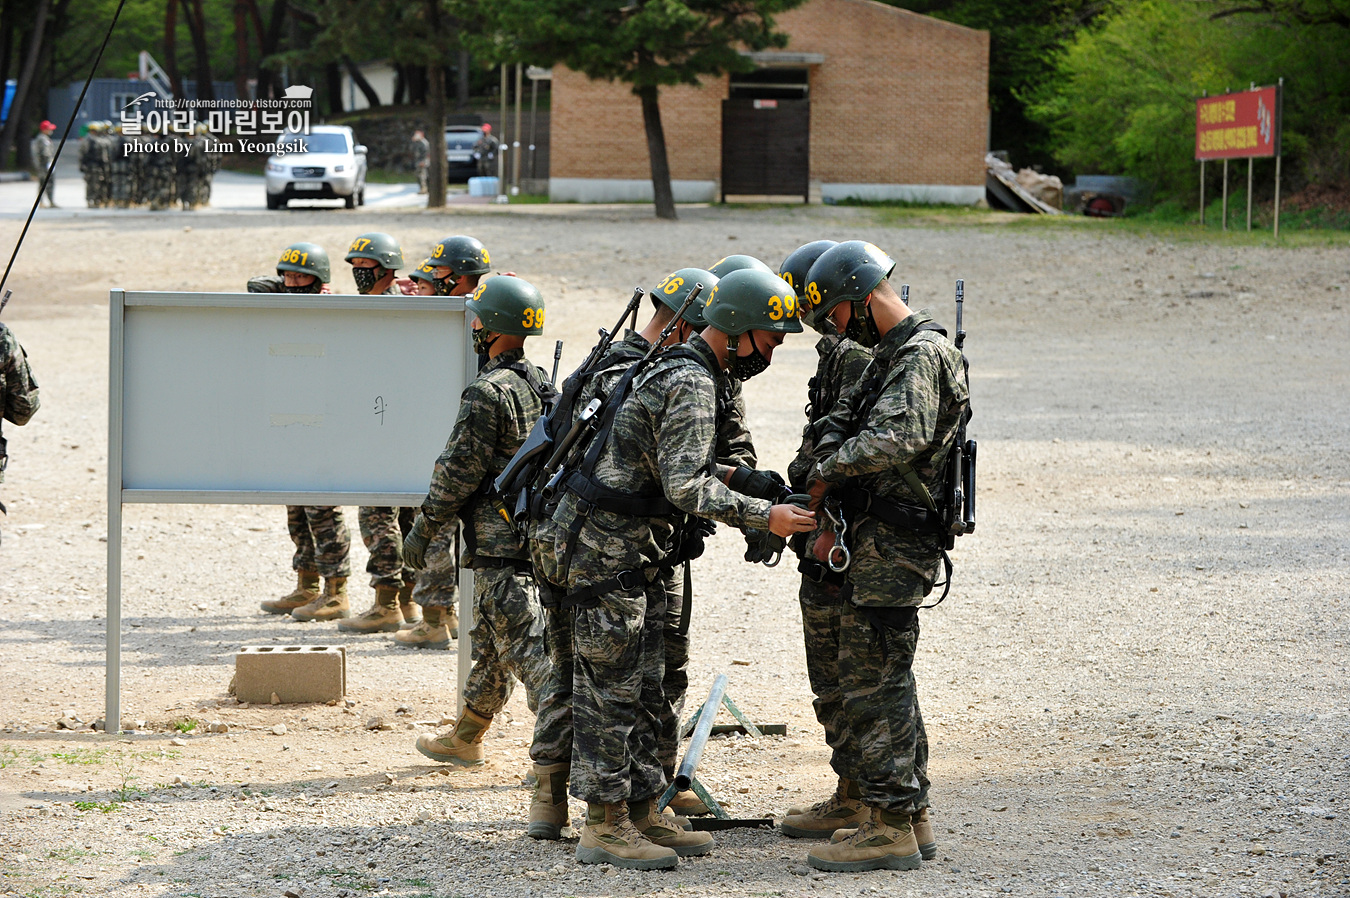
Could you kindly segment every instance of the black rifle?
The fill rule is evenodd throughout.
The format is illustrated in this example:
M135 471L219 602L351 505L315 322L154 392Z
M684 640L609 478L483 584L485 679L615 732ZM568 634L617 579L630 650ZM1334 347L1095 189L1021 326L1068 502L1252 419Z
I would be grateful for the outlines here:
M526 439L502 472L493 482L493 487L502 496L516 495L513 518L517 524L523 524L523 517L528 513L530 488L548 479L540 477L541 463L557 454L555 448L561 427L570 421L576 397L593 371L594 366L607 354L615 336L629 314L635 314L645 293L642 288L637 288L611 332L601 328L598 333L600 338L586 359L566 380L555 402L536 421ZM561 340L555 351L554 380L561 353Z
M943 509L949 548L953 537L973 532L975 521L976 441L967 439L966 428L970 416L968 410L960 420L955 441L948 458L944 488L946 495ZM956 331L954 344L962 354L962 364L968 376L968 366L963 349L966 334L963 328L964 280L959 278L956 282Z

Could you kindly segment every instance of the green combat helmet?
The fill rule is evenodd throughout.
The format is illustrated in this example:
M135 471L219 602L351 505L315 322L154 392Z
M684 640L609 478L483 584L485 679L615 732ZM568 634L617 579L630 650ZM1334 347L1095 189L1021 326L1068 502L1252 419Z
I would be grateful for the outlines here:
M542 334L545 320L545 304L539 291L527 281L513 276L498 276L490 279L479 285L466 305L467 309L481 321L483 331L506 335L525 336Z
M881 281L889 277L895 266L895 261L873 244L861 241L846 241L826 250L811 266L807 276L806 299L812 315L822 318L841 302L851 301L853 314L846 335L865 346L875 346L880 338L866 305L866 299Z
M447 237L437 243L429 260L433 267L449 267L455 276L470 276L487 274L490 270L490 257L488 251L480 241L472 237L459 235Z
M729 374L743 381L765 371L770 364L750 335L754 353L744 357L737 355L740 337L756 329L785 334L803 331L798 312L799 306L795 292L788 283L770 271L741 269L722 277L712 290L703 310L707 324L728 335Z
M734 271L746 269L750 269L772 274L772 269L765 263L751 256L738 254L726 256L713 265L709 270L718 277L722 278Z
M330 283L331 273L329 256L321 246L308 242L300 242L289 245L282 251L276 266L277 275L284 275L288 271L311 275L316 278L319 284Z
M404 267L402 251L397 241L389 234L378 232L370 232L358 236L349 247L345 259L349 263L358 258L372 259L385 269L398 270Z
M649 295L675 312L679 312L690 292L696 284L703 284L703 296L708 295L719 282L718 276L707 270L695 268L682 268L668 275L650 291ZM696 300L685 309L683 320L697 330L701 330L708 325L703 313L703 305Z
M836 241L822 239L802 245L787 256L779 267L779 275L795 289L799 302L800 315L805 323L822 334L831 334L836 331L829 323L817 317L813 312L809 304L801 305L806 297L805 291L808 273L812 264L827 250L837 245Z
M411 278L422 280L434 284L437 282L434 276L435 266L429 257L410 273Z

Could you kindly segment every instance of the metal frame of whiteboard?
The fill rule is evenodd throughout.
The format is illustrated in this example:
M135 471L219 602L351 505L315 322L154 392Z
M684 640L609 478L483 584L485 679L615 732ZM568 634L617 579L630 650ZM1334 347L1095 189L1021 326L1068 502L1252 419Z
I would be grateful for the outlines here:
M132 292L110 290L107 607L105 728L112 733L121 729L120 669L121 658L122 504L266 504L419 506L426 492L328 489L198 489L181 483L173 487L128 488L125 479L126 409L128 309L256 310L264 314L298 310L380 314L446 312L455 313L449 327L463 329L462 366L455 366L452 354L442 382L431 376L420 381L457 408L462 389L476 375L477 359L471 348L471 337L462 297L453 297ZM463 690L472 663L473 589L472 570L459 570L461 634L458 647L457 696L462 712ZM421 483L427 484L435 454L425 458ZM455 414L449 412L441 439L448 435Z

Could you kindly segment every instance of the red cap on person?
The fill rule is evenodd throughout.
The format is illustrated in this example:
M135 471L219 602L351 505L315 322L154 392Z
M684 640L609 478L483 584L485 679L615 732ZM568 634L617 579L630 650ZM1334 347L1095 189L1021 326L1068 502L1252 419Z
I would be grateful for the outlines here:
M56 127L50 120L44 120L39 125L39 129L43 131L55 131Z
M490 124L485 124L481 127L484 133L490 133L492 129Z

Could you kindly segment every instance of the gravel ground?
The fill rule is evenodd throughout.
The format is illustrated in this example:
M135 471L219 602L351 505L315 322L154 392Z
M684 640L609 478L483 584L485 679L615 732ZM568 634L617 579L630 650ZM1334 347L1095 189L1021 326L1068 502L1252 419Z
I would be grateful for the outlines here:
M641 206L560 210L542 207L457 213L83 214L36 223L27 240L5 318L27 347L43 392L43 409L28 427L7 429L11 449L0 594L0 893L243 896L954 895L1344 896L1350 894L1350 709L1347 532L1350 516L1350 251L1345 244L1293 249L1182 242L1116 233L1108 222L1042 229L1020 218L890 220L862 209L686 209L679 224L655 222ZM106 536L107 289L237 290L292 240L315 239L337 252L359 231L379 228L399 236L413 259L446 232L471 232L548 297L550 334L568 339L565 362L577 362L635 284L652 285L668 270L744 251L774 262L806 239L866 237L893 252L916 301L952 323L952 280L966 277L968 344L981 463L979 530L958 545L953 596L926 615L916 668L931 740L938 857L914 873L822 874L804 866L808 845L753 829L717 833L718 850L669 872L643 874L575 865L571 844L537 843L523 836L531 717L519 692L489 732L487 767L448 775L413 751L414 734L454 712L455 653L408 653L384 636L350 638L347 703L242 707L225 692L240 644L331 642L331 625L291 623L258 613L257 602L289 588L289 543L279 507L127 506L125 516L123 712L137 729L118 738L87 729L102 714ZM793 570L745 566L739 536L723 529L696 568L691 697L727 671L734 699L756 721L788 724L786 737L714 739L699 775L735 816L781 815L789 804L822 798L834 780L809 701ZM814 348L799 336L746 391L762 463L782 470L795 449ZM5 221L0 245L10 245L21 225ZM365 606L371 593L354 578L354 604Z

